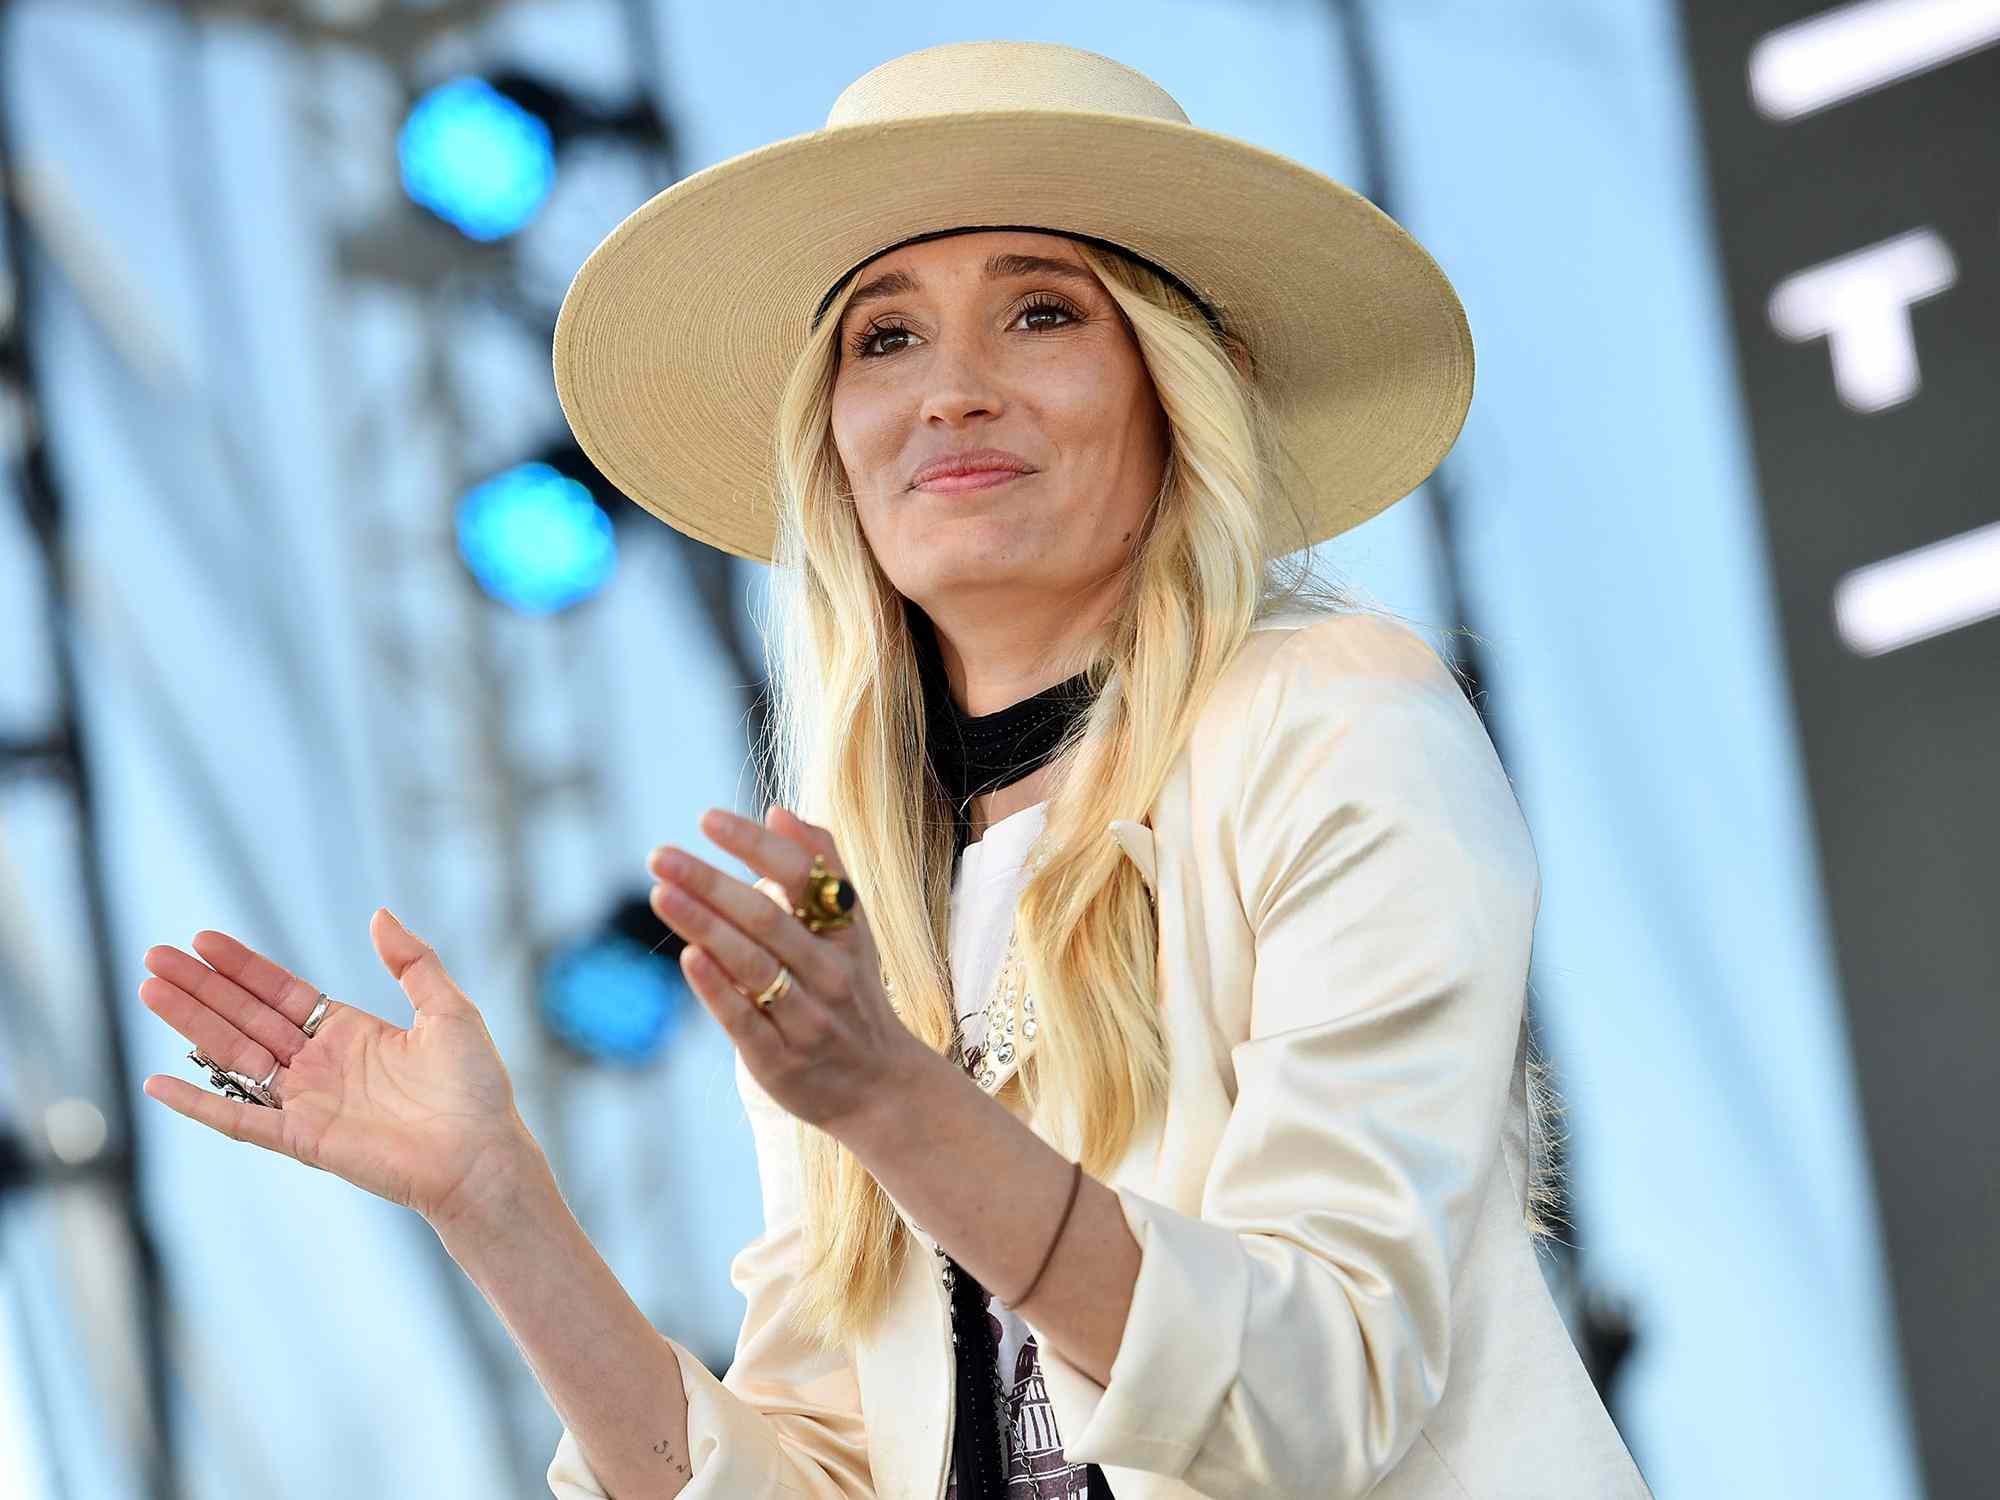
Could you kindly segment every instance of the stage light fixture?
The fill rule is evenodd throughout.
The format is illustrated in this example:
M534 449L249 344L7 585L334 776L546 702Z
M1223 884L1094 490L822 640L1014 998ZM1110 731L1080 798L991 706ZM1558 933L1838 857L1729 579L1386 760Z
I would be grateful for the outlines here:
M675 964L623 934L612 930L572 944L553 955L545 967L540 997L540 1013L551 1034L571 1049L594 1060L631 1065L649 1063L664 1051L685 1012L688 992Z
M583 483L540 461L512 466L471 489L459 502L456 530L461 557L486 593L525 614L548 615L569 607L602 589L614 570L617 550L611 519Z
M555 139L547 120L480 77L461 77L432 88L413 105L398 135L398 152L403 185L410 198L476 241L491 242L516 233L535 217L555 184Z
M616 901L595 935L559 948L543 966L539 995L539 1014L552 1035L573 1051L593 1060L636 1065L650 1062L665 1050L695 1000L678 967L686 941L658 917L648 894L635 889Z

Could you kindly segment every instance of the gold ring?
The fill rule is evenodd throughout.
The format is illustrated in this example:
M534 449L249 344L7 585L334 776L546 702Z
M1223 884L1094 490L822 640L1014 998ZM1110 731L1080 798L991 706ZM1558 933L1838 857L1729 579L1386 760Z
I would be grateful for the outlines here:
M778 974L770 984L752 999L760 1006L768 1006L788 992L793 983L793 976L788 966L781 964Z
M854 920L855 888L848 880L831 872L821 855L816 853L809 869L802 904L793 908L793 915L815 933L850 926Z

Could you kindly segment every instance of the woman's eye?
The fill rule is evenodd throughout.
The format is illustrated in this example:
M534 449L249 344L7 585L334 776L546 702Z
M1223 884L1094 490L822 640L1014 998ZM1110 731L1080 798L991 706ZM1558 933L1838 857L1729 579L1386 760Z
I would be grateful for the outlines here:
M850 341L851 354L859 358L880 357L870 351L869 346L878 338L900 335L909 336L910 330L897 324L882 324L862 331Z
M1072 321L1077 321L1077 315L1066 305L1052 301L1038 301L1023 308L1017 316L1017 320L1045 313L1057 313ZM1059 327L1064 325L1057 324L1051 326Z
M903 325L891 322L879 324L861 331L849 340L849 351L855 358L876 358L897 350L874 348L875 340L900 336L909 338L913 331ZM1037 301L1021 309L1015 316L1015 322L1043 314L1054 313L1071 322L1080 321L1080 315L1067 305L1053 301ZM1068 324L1060 322L1042 325L1041 331L1053 331Z

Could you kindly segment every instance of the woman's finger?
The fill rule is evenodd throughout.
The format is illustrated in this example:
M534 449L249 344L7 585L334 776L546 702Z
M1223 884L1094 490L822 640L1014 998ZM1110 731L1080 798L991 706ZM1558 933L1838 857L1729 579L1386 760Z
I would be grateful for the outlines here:
M233 1038L240 1036L280 1061L288 1061L304 1040L302 1031L286 1015L196 957L164 943L147 949L141 960L156 978L142 983L140 997L178 1031L207 1048L211 1039L226 1050L209 1049L212 1056L233 1070L243 1071L233 1059L240 1049ZM224 1027L223 1031L191 1029L197 1011L208 1011Z
M155 976L141 983L138 992L143 1003L171 1027L227 1070L259 1079L266 1077L273 1065L287 1060L248 1035L210 1006L196 999L178 985Z
M286 1146L282 1110L237 1100L170 1075L155 1075L149 1077L141 1084L143 1093L186 1117L199 1121L229 1138L260 1146L282 1155L293 1156Z
M710 869L699 879L715 889L723 910L719 911L684 883L664 880L654 888L653 903L663 920L690 943L701 945L735 983L754 995L775 979L780 963L790 966L796 981L821 994L831 994L845 982L845 969L832 950L809 941L811 935L758 890Z
M806 822L781 805L774 803L766 812L765 827L784 840L804 849L810 854L818 853L836 873L846 874L830 830Z
M831 871L844 877L847 873L830 831L820 826L807 823L779 804L773 804L766 814L767 829L811 853L818 853ZM865 912L857 907L851 927L834 930L850 933L850 941L867 968L879 966L879 960ZM798 884L803 887L804 876Z
M822 854L833 873L845 875L830 847L822 849L817 843L806 843L720 808L710 808L699 821L699 826L710 839L762 875L770 876L786 890L796 892L804 887L815 852Z
M302 1027L318 998L319 991L301 978L225 933L208 930L196 933L192 942L198 954L218 973L298 1027Z
M680 961L684 977L753 1069L753 1074L772 1064L788 1044L776 1013L782 1006L781 1002L762 1007L736 989L729 974L702 948L691 943L682 950ZM788 994L787 1001L803 997Z
M721 871L685 851L669 847L656 854L652 868L663 884L656 892L656 906L670 926L691 940L713 945L713 956L754 993L774 976L779 962L790 966L798 979L820 994L833 994L845 987L849 962L839 950L812 932L761 890ZM695 903L670 910L669 895L677 890Z
M406 928L390 909L380 906L371 917L368 931L381 961L398 982L419 1016L478 1017L478 1009L452 978L433 947Z

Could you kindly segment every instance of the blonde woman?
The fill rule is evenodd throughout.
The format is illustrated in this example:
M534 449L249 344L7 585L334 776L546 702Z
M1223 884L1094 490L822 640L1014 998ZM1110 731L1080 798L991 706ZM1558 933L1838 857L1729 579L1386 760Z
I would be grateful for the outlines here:
M616 229L577 276L556 331L557 386L579 442L635 502L695 538L771 563L774 807L761 823L711 809L703 831L752 878L674 847L653 851L654 909L687 939L686 978L731 1039L755 1141L766 1227L731 1266L747 1315L725 1378L647 1324L570 1216L476 1011L424 943L379 912L371 935L418 1012L408 1033L338 1003L222 934L149 953L149 1003L203 1049L229 1099L156 1077L152 1097L232 1135L297 1157L422 1212L507 1325L564 1424L546 1479L555 1497L1292 1499L1647 1496L1568 1338L1535 1258L1550 1196L1524 995L1540 887L1534 850L1505 773L1453 674L1416 634L1277 563L1407 495L1452 445L1472 394L1472 350L1461 307L1433 260L1366 200L1291 161L1195 127L1152 81L1096 53L999 41L931 48L879 66L841 94L825 129L726 162L671 187Z

